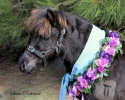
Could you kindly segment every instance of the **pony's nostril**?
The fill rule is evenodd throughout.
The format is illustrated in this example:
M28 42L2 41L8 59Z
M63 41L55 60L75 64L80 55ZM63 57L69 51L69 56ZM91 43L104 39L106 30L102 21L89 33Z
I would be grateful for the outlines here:
M24 63L22 63L20 69L21 71L25 71L25 67Z

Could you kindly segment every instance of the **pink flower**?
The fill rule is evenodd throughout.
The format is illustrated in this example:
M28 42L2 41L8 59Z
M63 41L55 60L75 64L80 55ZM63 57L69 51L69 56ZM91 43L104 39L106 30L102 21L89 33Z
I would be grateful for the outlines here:
M99 75L94 75L94 76L90 78L94 81L99 78Z
M113 48L109 48L107 52L109 54L114 56L115 54L115 49Z
M114 37L110 37L111 40L109 41L109 45L114 48L116 46L120 43L120 42L119 38Z
M88 86L88 81L81 76L80 75L77 79L77 80L82 88L84 87L85 88L89 87Z
M100 58L100 59L95 60L96 65L98 66L107 67L109 63L108 59L104 58Z
M110 47L110 45L104 45L103 47L103 51L107 52Z
M87 75L90 79L94 74L95 76L96 70L97 69L93 69L90 67L87 72Z
M98 72L103 73L104 71L104 67L100 66L97 68Z
M103 48L103 52L104 50L106 54L107 53L111 55L115 55L115 51L114 47L110 47L110 45L104 45Z
M90 80L94 80L93 81L97 79L98 77L96 74L97 70L95 69L93 69L90 67L87 72L87 76L90 78L92 79Z

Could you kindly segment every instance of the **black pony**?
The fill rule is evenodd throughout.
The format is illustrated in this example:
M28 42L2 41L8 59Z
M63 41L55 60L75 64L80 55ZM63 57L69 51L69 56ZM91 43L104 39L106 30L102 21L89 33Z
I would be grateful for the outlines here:
M31 34L30 38L29 43L25 51L19 59L19 67L21 71L28 73L32 72L37 66L37 63L41 63L45 65L52 60L57 57L60 57L66 66L67 72L71 73L72 68L74 64L78 58L84 48L92 29L92 23L85 19L76 15L74 15L70 13L59 11L53 10L46 8L38 8L34 10L33 10L27 22L27 27ZM100 83L98 83L93 90L91 95L85 95L85 100L125 100L125 49L125 41L121 41L123 46L122 48L124 53L123 55L117 55L114 60L110 68L109 74L110 76L106 78ZM91 48L94 49L94 46Z

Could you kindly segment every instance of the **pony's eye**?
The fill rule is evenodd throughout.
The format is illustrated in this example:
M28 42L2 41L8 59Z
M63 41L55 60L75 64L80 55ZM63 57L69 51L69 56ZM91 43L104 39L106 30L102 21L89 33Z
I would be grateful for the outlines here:
M50 39L48 38L44 38L42 39L44 43L45 42L46 42Z
M50 40L51 36L52 35L47 35L49 36L41 36L39 37L41 41L46 42Z
M41 36L39 37L41 41L45 42L46 40L47 42L49 38L43 37Z

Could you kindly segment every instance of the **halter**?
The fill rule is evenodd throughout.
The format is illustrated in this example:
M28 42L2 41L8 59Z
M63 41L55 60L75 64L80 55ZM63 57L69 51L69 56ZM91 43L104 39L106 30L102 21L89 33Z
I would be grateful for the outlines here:
M27 49L29 50L27 51L31 51L29 52L33 53L42 59L43 61L44 66L46 66L47 62L46 64L46 55L52 51L53 49L53 48L47 50L41 51L40 51L36 49L32 46L29 45ZM65 29L64 27L61 31L61 35L59 39L56 44L55 48L54 49L55 49L57 54L59 54L59 50L62 45L62 41L65 33Z

